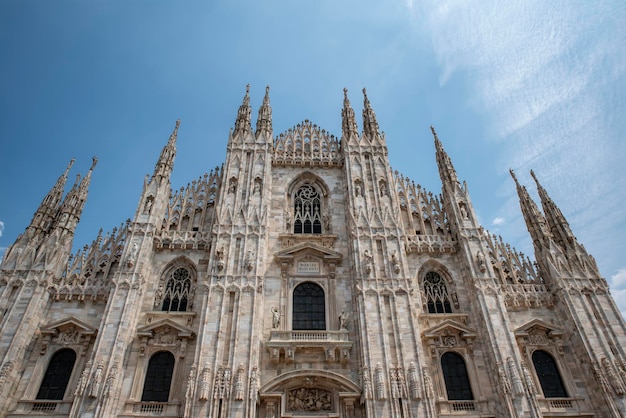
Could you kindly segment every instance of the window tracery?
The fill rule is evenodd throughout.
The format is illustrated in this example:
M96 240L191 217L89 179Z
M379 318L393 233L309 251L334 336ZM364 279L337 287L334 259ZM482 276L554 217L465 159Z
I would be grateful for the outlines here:
M429 313L452 313L449 293L444 279L437 273L432 271L425 274L423 287Z
M294 233L299 234L322 234L322 222L321 199L320 195L316 189L310 184L305 184L299 188L294 197Z
M164 290L159 289L156 296L157 300L162 297L162 303L161 310L167 312L173 312L177 311L184 312L193 304L192 299L191 276L188 269L180 267L173 270L168 277Z

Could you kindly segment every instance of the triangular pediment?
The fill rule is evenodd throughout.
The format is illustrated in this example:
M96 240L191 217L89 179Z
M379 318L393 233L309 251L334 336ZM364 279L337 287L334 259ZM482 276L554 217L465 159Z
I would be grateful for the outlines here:
M159 333L173 333L177 334L178 338L184 338L189 339L194 337L195 333L189 328L179 324L168 318L152 323L139 328L137 332L140 337L152 337Z
M433 338L448 334L455 334L460 336L464 338L473 338L476 336L476 332L464 325L457 321L451 319L447 319L433 327L427 329L421 334L426 338Z
M561 329L550 323L539 319L534 319L517 328L514 332L516 336L524 336L529 334L535 331L542 331L552 336L559 336L563 334L563 332Z
M311 242L305 242L293 246L275 253L275 259L282 261L292 261L295 257L303 255L310 255L321 259L325 261L339 263L343 258L341 253L324 247Z
M49 324L40 328L41 335L49 334L50 335L55 335L65 330L73 329L80 334L88 336L94 335L97 333L97 329L73 317L68 317L68 318L58 321Z

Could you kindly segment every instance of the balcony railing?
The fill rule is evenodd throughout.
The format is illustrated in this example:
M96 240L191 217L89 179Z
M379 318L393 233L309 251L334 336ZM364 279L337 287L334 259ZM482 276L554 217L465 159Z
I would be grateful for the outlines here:
M343 330L334 331L324 330L317 331L313 330L297 330L279 331L275 330L271 331L269 340L266 344L270 354L271 362L278 363L283 355L285 363L290 363L296 361L296 350L304 348L318 348L327 362L340 361L344 363L349 360L353 342L349 340L349 330Z
M348 341L348 330L331 331L293 330L288 331L271 331L270 338L270 342L304 342L302 343L310 342L314 344L321 341L326 342L333 342Z

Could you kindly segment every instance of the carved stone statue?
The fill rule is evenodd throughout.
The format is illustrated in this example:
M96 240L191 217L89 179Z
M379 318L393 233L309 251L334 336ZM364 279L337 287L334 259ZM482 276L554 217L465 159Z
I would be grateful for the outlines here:
M342 311L338 318L339 320L339 328L342 330L348 329L347 328L348 314L343 311Z
M362 260L365 273L370 273L372 269L372 256L370 255L368 250L366 249L364 252L363 256L363 260Z
M476 255L477 260L480 271L483 272L486 270L485 257L483 253L479 250Z
M272 317L272 327L273 329L277 329L279 327L280 323L280 312L273 306L271 307Z
M153 205L153 201L152 197L148 197L145 202L144 208L143 210L143 214L149 214Z
M91 398L96 398L98 395L102 381L102 377L104 365L101 362L97 367L92 378L92 382L91 387L89 394L90 399Z
M359 183L356 183L355 186L355 196L358 197L362 197L362 192L361 187Z

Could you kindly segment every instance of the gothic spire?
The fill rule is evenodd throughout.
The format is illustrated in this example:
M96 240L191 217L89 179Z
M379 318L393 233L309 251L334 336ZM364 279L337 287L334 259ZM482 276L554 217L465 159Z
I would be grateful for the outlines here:
M354 110L351 107L350 102L347 95L347 88L343 88L344 95L344 99L342 113L342 127L343 135L347 137L353 134L358 136L358 129L356 123Z
M517 191L519 198L521 210L530 234L536 249L541 247L541 244L545 239L550 237L550 233L546 225L546 220L536 204L530 196L525 186L521 186L516 177L513 170L511 168L509 171L512 177L515 182Z
M176 147L177 135L178 129L180 125L180 120L177 120L173 131L169 138L168 143L164 147L158 160L154 171L153 178L157 177L168 178L173 170L174 161L176 153Z
M46 196L35 213L29 227L41 230L45 232L49 229L62 201L63 195L69 172L75 161L74 159L71 159L64 172L57 180L53 187Z
M262 132L266 132L271 137L273 131L272 126L272 110L270 105L269 94L269 86L266 86L266 92L263 101L262 105L259 110L257 121L255 134L258 136Z
M437 162L441 180L444 185L447 184L451 185L453 188L456 185L460 185L456 171L454 168L450 158L445 151L441 142L438 138L435 128L431 126L431 131L433 135L436 151L436 160Z
M375 136L379 134L379 126L376 117L375 113L371 107L370 102L367 96L365 87L363 89L364 100L363 117L363 134L371 139Z
M530 173L536 183L542 206L548 224L550 228L555 241L563 248L569 244L576 242L576 239L572 232L568 223L561 211L549 196L546 190L542 186L538 180L533 170L531 170Z
M73 233L80 219L87 197L93 170L97 163L98 159L94 156L92 159L92 164L86 175L81 180L80 175L77 175L76 181L72 188L65 197L55 221L55 228L59 226Z
M246 133L251 131L251 113L249 92L250 86L249 83L246 87L246 93L244 97L242 105L239 108L234 130L234 135L241 133Z

